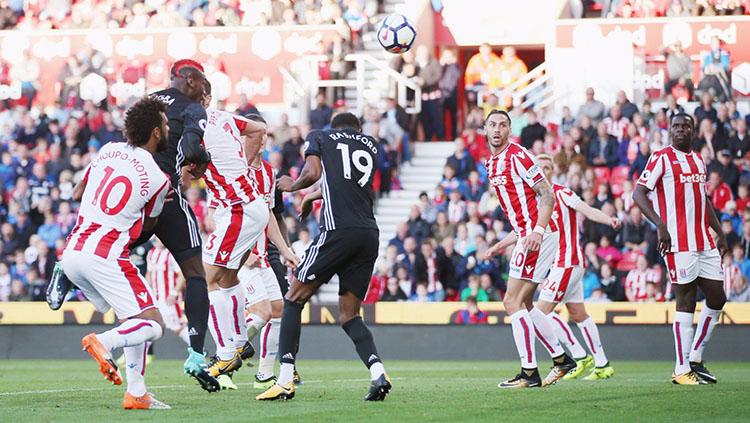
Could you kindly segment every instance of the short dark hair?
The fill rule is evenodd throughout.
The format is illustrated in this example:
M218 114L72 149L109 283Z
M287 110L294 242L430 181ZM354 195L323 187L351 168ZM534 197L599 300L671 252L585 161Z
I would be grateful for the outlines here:
M331 127L335 129L342 128L350 128L358 130L361 130L361 123L358 117L353 114L349 112L344 112L338 114L334 116L331 122Z
M687 119L691 121L691 122L694 128L696 124L695 120L692 115L688 114L684 112L679 112L672 115L669 122L671 126L674 119L678 117L682 117Z
M252 121L256 122L260 122L264 124L268 123L266 121L260 114L256 113L249 113L243 116L245 117L245 118Z
M162 115L166 110L166 105L160 101L147 97L143 97L134 104L127 110L125 118L125 127L124 131L128 144L136 146L142 146L147 144L154 128L160 128L163 122Z
M498 109L492 109L487 115L485 118L485 123L492 116L497 114L505 116L510 124L511 123L511 119L509 115L506 111Z

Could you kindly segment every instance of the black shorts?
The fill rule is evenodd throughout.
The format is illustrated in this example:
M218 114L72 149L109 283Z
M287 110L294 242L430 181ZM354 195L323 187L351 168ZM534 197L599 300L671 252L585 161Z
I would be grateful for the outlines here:
M316 281L328 282L333 275L337 274L339 278L339 296L348 291L363 300L368 289L379 248L379 233L378 229L356 228L347 228L330 231L323 231L316 237L306 251L300 265L295 272L295 276L300 282L305 283Z
M178 264L185 260L201 254L201 238L198 223L194 213L185 199L180 194L175 194L170 202L166 202L155 226L151 231L143 232L139 238L130 245L131 249L149 240L153 234L157 236L174 257Z
M281 291L282 295L285 296L289 289L288 268L282 263L278 249L271 243L268 244L267 254L269 263L275 275Z

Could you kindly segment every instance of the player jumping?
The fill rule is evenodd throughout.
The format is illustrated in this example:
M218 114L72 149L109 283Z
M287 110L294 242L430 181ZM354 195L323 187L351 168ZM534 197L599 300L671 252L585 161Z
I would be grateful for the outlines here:
M183 167L194 177L201 177L211 158L202 145L206 116L205 110L200 103L203 97L205 77L202 66L193 60L179 60L170 69L171 81L170 88L154 93L151 97L166 104L169 122L168 147L155 155L155 159L162 171L168 174L175 193L175 199L165 204L162 218L152 230L145 230L139 239L133 242L131 248L147 241L155 234L167 248L178 263L185 278L185 312L187 317L190 342L187 359L184 364L184 372L197 380L203 389L212 392L220 390L219 383L207 373L204 349L205 333L207 328L209 305L205 274L201 260L201 241L196 218L186 199L182 195L180 188Z
M68 238L61 263L64 272L102 314L112 308L120 322L119 326L100 334L91 333L83 338L82 346L99 365L100 372L115 385L121 385L122 379L111 353L113 349L122 347L126 360L127 389L123 401L124 409L170 409L147 392L144 380L148 344L162 337L164 322L155 304L151 290L129 258L129 244L144 230L151 228L162 211L165 199L170 190L169 178L161 171L153 156L167 147L167 118L164 104L145 97L128 109L125 121L125 133L128 143L109 143L100 150L96 160L89 165L80 184L74 189L73 198L81 201L77 224Z
M210 332L217 346L216 355L209 368L211 376L227 375L241 367L243 358L249 358L255 353L247 338L247 330L244 313L245 305L245 291L237 279L238 270L262 234L268 220L268 206L259 194L249 171L248 156L254 157L260 147L259 142L266 130L265 124L234 115L224 111L209 108L204 141L206 150L211 154L212 160L206 171L205 180L213 202L219 203L215 213L215 230L209 235L203 250L203 260L208 281L210 306ZM210 85L206 84L207 95L210 93Z
M585 379L590 380L606 379L614 375L614 370L610 365L601 343L597 325L587 313L583 301L583 290L582 279L585 271L584 264L585 259L581 248L578 230L579 225L578 212L587 218L601 224L608 225L617 230L621 224L619 219L611 217L583 202L573 191L559 184L552 185L557 201L551 218L560 234L558 251L548 277L543 286L537 305L542 312L547 314L558 338L568 349L577 363L576 368L564 376L567 381L581 376L586 370L594 368ZM587 355L568 325L554 310L555 306L560 303L564 303L570 316L578 325L593 356ZM536 159L546 178L551 181L553 174L553 165L551 157L545 154L539 154ZM512 233L487 251L487 256L491 257L517 241L516 233Z
M658 247L667 266L669 281L673 285L676 302L676 311L673 326L676 356L676 362L672 380L674 384L693 385L716 383L717 379L704 365L702 355L721 314L726 298L723 288L723 272L721 260L728 250L727 243L712 203L706 192L706 166L701 156L690 149L696 127L693 118L685 113L678 113L671 118L670 127L671 145L653 153L636 186L633 196L635 203L649 220L657 225ZM698 331L693 337L693 321L696 304L696 288L702 289L706 299L701 311L698 323ZM709 227L717 233L718 243L713 240ZM653 203L648 197L649 191L653 192Z
M283 175L277 182L277 189L284 192L293 192L309 187L321 178L321 191L305 197L306 212L314 199L322 197L321 231L307 250L299 267L296 271L284 301L279 350L281 368L277 383L255 398L261 400L292 399L295 394L293 375L301 327L301 313L305 304L317 290L335 274L339 276L339 316L342 327L353 342L362 361L370 370L371 384L365 400L370 401L384 400L391 388L391 384L375 345L372 334L359 315L361 304L367 291L378 251L379 232L372 209L374 198L372 183L379 159L378 145L375 140L362 134L359 118L350 113L341 113L332 118L331 129L311 132L305 144L305 164L297 181Z
M555 228L555 222L550 220L555 206L555 195L540 168L526 149L509 141L511 122L509 115L504 111L492 110L486 118L485 127L492 156L486 163L490 183L495 189L503 211L510 221L519 239L512 253L506 294L503 300L506 312L510 315L514 339L521 361L521 371L517 376L499 384L499 388L514 388L537 387L554 383L576 367L576 362L565 353L545 313L537 307L532 307L533 296L539 283L544 281L556 255L559 242L559 235ZM534 349L537 337L553 357L553 368L543 382L537 368L537 361ZM548 225L554 226L552 231L548 230Z

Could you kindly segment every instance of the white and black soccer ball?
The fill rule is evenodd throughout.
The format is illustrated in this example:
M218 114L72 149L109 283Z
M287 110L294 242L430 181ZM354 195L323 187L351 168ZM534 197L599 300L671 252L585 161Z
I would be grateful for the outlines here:
M410 49L416 38L416 31L412 22L402 14L392 14L388 16L379 24L377 33L378 41L385 50L391 53L397 54L406 52Z

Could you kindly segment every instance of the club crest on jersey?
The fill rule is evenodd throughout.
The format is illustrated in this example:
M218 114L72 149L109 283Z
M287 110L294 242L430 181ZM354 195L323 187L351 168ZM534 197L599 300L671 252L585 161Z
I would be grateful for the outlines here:
M686 278L687 276L687 271L684 269L679 269L679 274L681 278Z

